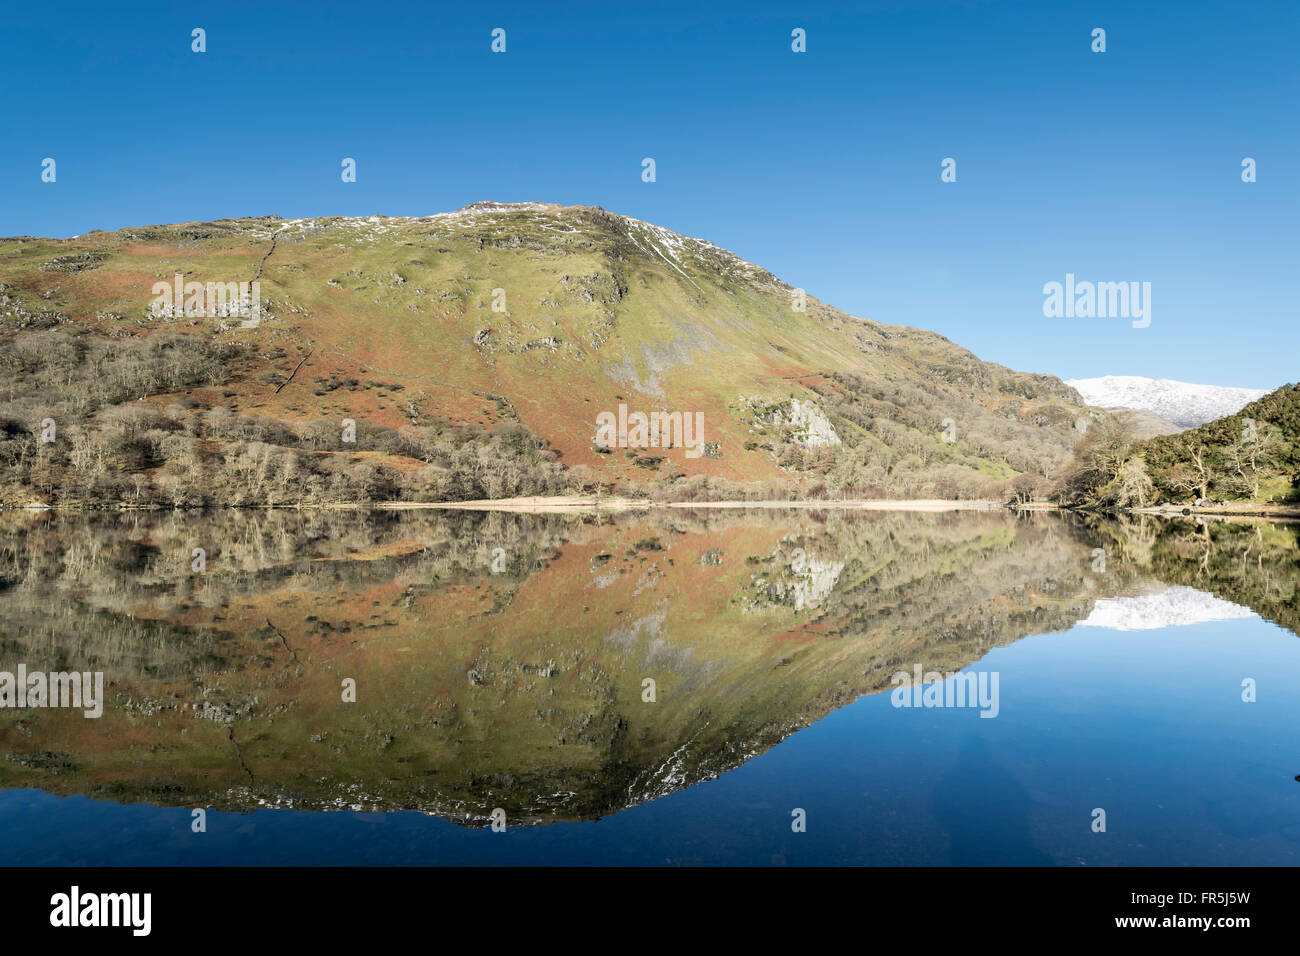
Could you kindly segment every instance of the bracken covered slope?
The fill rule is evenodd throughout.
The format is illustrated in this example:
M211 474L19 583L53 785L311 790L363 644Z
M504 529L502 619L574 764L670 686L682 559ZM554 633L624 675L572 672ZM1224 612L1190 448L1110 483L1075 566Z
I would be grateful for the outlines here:
M159 501L176 504L359 497L436 499L618 488L674 496L745 494L972 497L1005 493L1014 478L1045 484L1068 460L1085 409L1077 392L1052 376L1019 373L984 361L936 334L852 317L799 292L767 272L710 243L594 207L477 203L455 212L420 218L257 218L93 232L70 240L0 239L0 460L6 499ZM702 415L704 443L697 448L600 448L595 441L599 413L679 412ZM209 314L156 315L153 287L180 272L185 283L260 282L261 321ZM356 421L356 442L343 438L342 420ZM42 441L42 422L56 422L55 441Z

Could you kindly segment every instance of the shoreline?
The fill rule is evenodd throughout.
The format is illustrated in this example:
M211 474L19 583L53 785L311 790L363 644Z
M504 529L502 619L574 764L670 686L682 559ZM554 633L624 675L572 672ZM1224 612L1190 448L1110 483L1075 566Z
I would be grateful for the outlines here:
M1300 520L1300 506L1252 503L1239 506L1219 505L1208 508L1169 505L1113 510L1072 509L1047 501L1012 504L986 499L868 499L665 501L620 497L581 496L528 496L515 498L433 502L393 501L304 504L220 505L178 509L155 506L136 507L123 502L114 502L103 507L67 506L39 504L0 506L0 512L118 513L179 511L253 510L318 511L335 510L412 511L416 510L477 511L548 514L579 513L619 513L673 509L684 510L823 510L936 513L962 511L1060 512L1106 515L1128 514L1172 518L1205 517L1245 517L1289 521Z
M632 498L544 497L534 497L438 503L390 502L372 506L384 510L469 510L512 511L536 513L560 513L576 511L628 511L666 509L747 509L770 510L794 509L815 510L824 509L894 511L981 511L1004 510L1007 506L998 502L986 500L953 500L931 499L896 500L824 500L698 501L652 501Z

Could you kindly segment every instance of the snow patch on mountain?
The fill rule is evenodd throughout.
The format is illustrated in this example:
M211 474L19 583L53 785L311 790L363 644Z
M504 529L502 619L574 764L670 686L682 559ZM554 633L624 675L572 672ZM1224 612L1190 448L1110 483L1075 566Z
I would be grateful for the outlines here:
M1123 408L1149 411L1182 428L1191 428L1237 412L1247 404L1267 394L1268 390L1195 384L1165 379L1155 379L1137 376L1106 376L1094 378L1066 380L1066 384L1076 389L1089 405L1110 408Z
M1117 630L1146 630L1216 621L1248 618L1257 616L1252 610L1216 597L1209 593L1185 586L1171 586L1162 592L1137 596L1101 599L1096 602L1090 615L1077 626L1099 627Z

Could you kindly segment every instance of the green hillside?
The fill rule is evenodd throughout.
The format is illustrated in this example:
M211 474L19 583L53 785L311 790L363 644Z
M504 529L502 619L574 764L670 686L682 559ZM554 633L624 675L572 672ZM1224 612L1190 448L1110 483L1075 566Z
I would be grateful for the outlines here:
M1155 436L1139 442L1117 418L1106 419L1083 439L1058 491L1062 501L1075 506L1138 507L1172 504L1230 502L1279 505L1300 502L1300 386L1287 385L1245 406L1239 413L1175 434Z
M592 207L478 203L452 213L420 218L246 219L94 232L70 240L0 239L0 484L7 502L237 504L393 499L441 500L598 490L678 498L713 496L987 497L1046 486L1059 476L1079 435L1071 426L1086 410L1076 392L1052 376L1019 373L981 360L937 334L848 316L713 244ZM698 415L704 426L699 447L599 447L596 417L622 405L632 412ZM260 285L260 320L212 312L213 290L255 279ZM208 296L195 304L183 290L178 314L157 314L155 284L170 288L177 273Z

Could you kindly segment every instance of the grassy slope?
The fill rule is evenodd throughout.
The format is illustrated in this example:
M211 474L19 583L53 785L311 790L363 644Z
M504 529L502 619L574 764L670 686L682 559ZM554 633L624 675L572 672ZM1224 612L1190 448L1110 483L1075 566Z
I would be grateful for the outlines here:
M741 397L778 401L793 396L827 405L826 375L851 375L851 385L831 384L838 393L876 390L875 414L891 423L886 431L835 418L836 429L889 457L883 472L945 463L969 483L1011 476L1035 463L1049 469L1064 461L1077 436L1069 426L1083 412L1077 394L1054 378L1016 373L984 362L935 334L857 319L809 298L806 314L792 311L790 286L719 248L594 208L545 206L477 208L421 219L236 220L91 233L73 240L0 241L0 313L8 330L59 324L111 336L147 334L162 327L249 345L232 382L192 392L202 403L290 421L351 417L397 428L418 415L490 425L512 416L552 444L565 465L596 465L611 477L643 482L669 469L742 481L784 479L772 450L754 442L754 423ZM707 440L721 445L721 458L686 459L678 448L659 472L636 466L626 454L596 455L592 445L595 415L622 402L631 408L702 411ZM188 282L251 280L260 264L264 320L258 330L229 329L217 319L157 320L147 314L151 285L181 270ZM326 388L328 380L351 378L403 385L402 390ZM957 422L957 443L939 439L945 416ZM311 356L290 385L273 392L308 350ZM491 311L496 288L506 291L508 312ZM162 408L176 396L157 396L149 401ZM1023 446L1019 460L1007 461L1012 446Z

